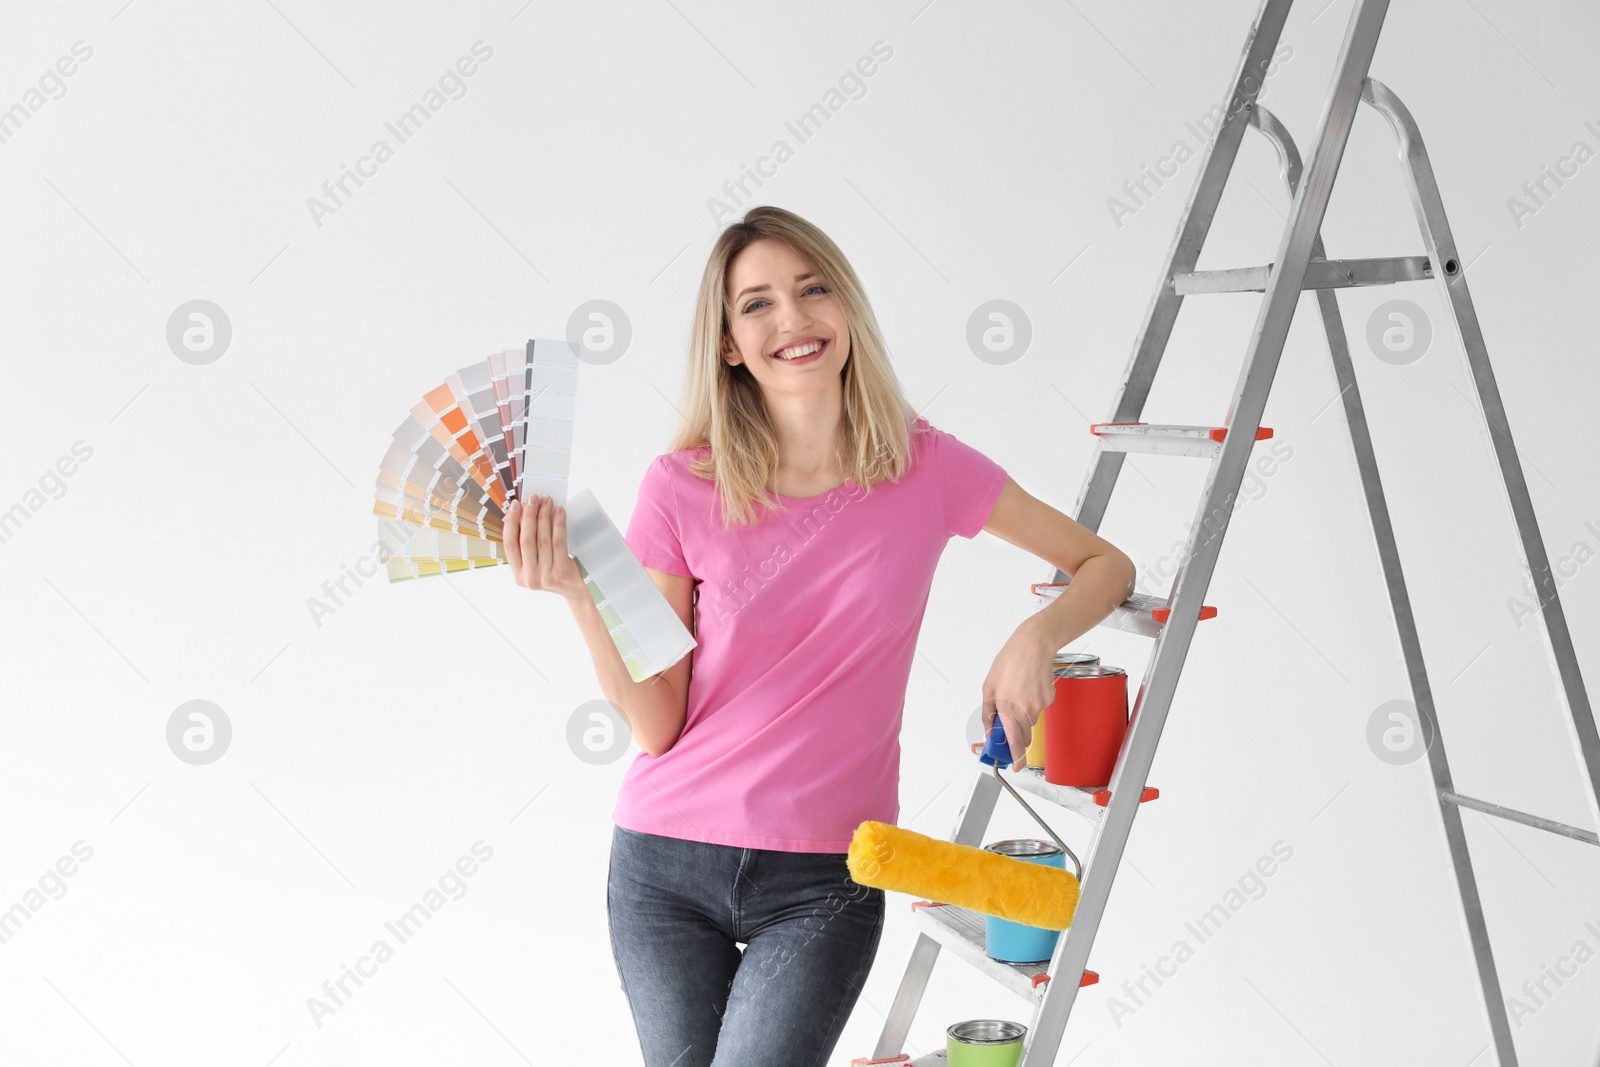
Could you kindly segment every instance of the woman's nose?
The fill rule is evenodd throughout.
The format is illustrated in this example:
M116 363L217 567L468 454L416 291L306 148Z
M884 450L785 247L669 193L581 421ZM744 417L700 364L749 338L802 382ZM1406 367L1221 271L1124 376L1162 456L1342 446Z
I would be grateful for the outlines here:
M792 335L797 327L809 324L809 318L798 304L785 301L779 305L779 309L777 317L778 325L781 330Z

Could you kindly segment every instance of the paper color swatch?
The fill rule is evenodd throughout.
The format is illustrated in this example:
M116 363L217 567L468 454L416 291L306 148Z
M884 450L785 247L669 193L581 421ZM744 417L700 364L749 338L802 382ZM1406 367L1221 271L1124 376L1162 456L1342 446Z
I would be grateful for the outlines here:
M567 508L568 546L633 680L642 681L679 661L697 643L589 490L567 500L580 365L575 347L564 340L536 339L458 370L423 396L394 431L380 463L374 491L382 557L391 583L506 563L503 541L505 513L508 503L545 495Z

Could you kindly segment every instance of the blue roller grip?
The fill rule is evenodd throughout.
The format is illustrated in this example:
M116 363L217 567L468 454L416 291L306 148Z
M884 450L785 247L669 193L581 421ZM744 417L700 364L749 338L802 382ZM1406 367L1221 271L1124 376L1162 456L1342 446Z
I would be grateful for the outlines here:
M997 712L990 730L985 747L979 755L980 762L985 765L997 765L1008 768L1014 761L1005 736L1004 727L1000 717Z

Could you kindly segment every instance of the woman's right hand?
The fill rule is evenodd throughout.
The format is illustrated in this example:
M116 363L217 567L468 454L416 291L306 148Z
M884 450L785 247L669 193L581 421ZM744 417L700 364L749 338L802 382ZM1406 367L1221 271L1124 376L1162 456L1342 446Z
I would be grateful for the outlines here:
M549 497L537 497L525 506L513 500L505 511L504 548L517 584L528 589L550 591L571 599L581 597L588 599L590 594L573 557L568 554L565 509L555 505Z

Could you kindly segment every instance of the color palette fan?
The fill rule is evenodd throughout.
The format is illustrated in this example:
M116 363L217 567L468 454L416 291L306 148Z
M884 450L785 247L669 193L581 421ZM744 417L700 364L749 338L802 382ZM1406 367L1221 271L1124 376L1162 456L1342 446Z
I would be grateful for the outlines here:
M565 340L536 339L461 369L424 395L400 424L380 464L375 490L381 550L390 583L506 563L503 541L505 513L510 502L544 495L567 508L568 548L635 682L662 671L695 648L695 640L588 489L568 501L568 479L576 413L580 362L575 347Z

